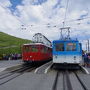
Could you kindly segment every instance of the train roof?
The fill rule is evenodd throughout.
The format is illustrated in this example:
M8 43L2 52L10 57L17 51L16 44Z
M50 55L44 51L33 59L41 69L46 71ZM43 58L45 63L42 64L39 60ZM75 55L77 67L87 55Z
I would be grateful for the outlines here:
M50 48L53 48L49 46L41 43L29 43L27 44L23 44L23 46L26 45L43 45Z
M52 42L80 42L77 40L55 40Z

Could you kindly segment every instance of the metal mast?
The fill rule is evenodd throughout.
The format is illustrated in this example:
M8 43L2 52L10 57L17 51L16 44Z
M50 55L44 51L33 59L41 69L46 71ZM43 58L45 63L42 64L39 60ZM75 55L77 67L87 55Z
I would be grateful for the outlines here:
M70 27L60 28L60 34L61 35L60 38L61 40L69 40L70 39ZM66 33L62 33L66 31ZM65 35L65 34L67 34ZM65 37L64 37L65 36Z

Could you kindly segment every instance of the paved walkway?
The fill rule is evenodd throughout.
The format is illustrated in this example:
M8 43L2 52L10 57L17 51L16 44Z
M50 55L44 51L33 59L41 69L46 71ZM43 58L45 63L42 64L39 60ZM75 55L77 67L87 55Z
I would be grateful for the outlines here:
M3 60L1 61L0 59L0 72L6 69L7 68L18 65L23 63L22 60Z

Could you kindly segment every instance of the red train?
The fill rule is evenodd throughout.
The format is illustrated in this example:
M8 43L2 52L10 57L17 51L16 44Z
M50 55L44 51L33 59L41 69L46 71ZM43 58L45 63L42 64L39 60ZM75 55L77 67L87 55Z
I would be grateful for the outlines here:
M22 56L22 60L25 62L37 62L35 63L40 62L45 62L52 59L52 48L44 44L40 43L33 43L29 44L25 44L23 45Z

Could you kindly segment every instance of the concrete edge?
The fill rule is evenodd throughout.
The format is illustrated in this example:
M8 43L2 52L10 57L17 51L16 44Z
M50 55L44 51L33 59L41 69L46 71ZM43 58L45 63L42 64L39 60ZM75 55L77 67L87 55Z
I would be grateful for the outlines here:
M82 70L87 74L90 74L89 72L85 67L81 66Z
M47 74L50 68L52 67L53 63L51 65L46 68L44 73Z
M34 72L35 73L37 73L39 69L48 64L52 62L52 61L49 62L44 64L37 68L36 69Z

